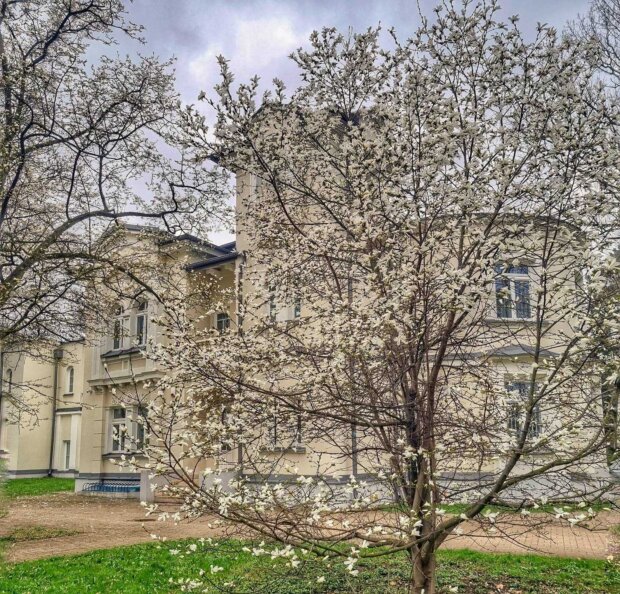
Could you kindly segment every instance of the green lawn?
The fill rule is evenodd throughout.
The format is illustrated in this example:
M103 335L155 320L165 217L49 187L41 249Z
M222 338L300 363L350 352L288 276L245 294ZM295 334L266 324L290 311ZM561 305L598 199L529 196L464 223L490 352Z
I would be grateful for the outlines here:
M606 502L600 502L588 503L584 507L580 507L575 503L557 503L541 505L535 507L525 506L522 508L503 505L487 505L482 513L495 512L507 514L510 513L520 513L522 509L526 509L528 512L536 514L556 514L556 508L562 508L568 512L572 512L581 513L591 508L596 512L606 511L604 510L616 511L620 511L620 503L604 501ZM461 503L448 503L437 506L449 514L458 515L467 511L472 505ZM402 513L406 513L407 509L405 505L399 505L392 504L381 506L380 509Z
M78 534L78 532L73 530L68 530L61 528L51 528L43 526L34 525L34 526L21 527L13 529L8 535L0 537L0 543L12 543L39 540L46 540L48 539Z
M11 498L26 496L44 495L57 492L73 491L75 484L74 479L51 477L46 477L42 478L30 478L6 480L2 485L2 492L6 497Z
M319 594L352 592L360 594L404 593L407 567L402 558L386 557L363 568L357 578L350 578L339 561L330 566L309 556L301 556L302 562L295 570L287 567L281 559L274 569L272 560L263 557L257 558L241 550L242 545L235 541L222 541L214 547L187 540L160 545L156 543L99 551L79 556L56 558L5 566L0 572L0 593L33 593L121 593L126 594L183 592L179 580L198 579L201 568L213 579L209 592L225 592L261 594ZM439 569L439 592L447 594L454 586L460 594L514 593L529 594L620 594L620 571L617 565L602 561L549 558L531 555L494 555L463 551L445 551L440 554ZM223 571L211 575L211 566L223 567ZM189 553L190 544L198 544L198 552ZM317 581L321 575L326 579L321 583Z

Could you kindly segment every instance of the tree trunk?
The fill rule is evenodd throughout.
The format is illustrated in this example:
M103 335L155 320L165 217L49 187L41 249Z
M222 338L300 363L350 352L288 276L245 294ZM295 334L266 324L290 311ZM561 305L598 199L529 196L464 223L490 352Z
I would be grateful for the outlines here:
M606 443L606 453L607 463L609 467L614 467L618 460L618 448L619 444L618 435L618 410L620 398L620 384L617 380L612 387L607 392L603 392L603 406L605 413L604 424L604 428Z
M434 550L421 552L417 548L411 551L412 575L412 579L409 590L410 594L436 594L436 556Z

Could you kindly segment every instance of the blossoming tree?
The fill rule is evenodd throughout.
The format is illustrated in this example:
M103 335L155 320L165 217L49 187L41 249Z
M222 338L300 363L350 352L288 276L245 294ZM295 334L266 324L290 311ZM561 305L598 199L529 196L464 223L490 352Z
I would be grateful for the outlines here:
M289 547L283 549L295 565L300 551L313 551L328 561L341 557L353 575L368 557L406 553L411 564L410 592L435 592L436 551L453 534L502 531L516 517L488 505L508 505L521 512L520 526L528 530L543 520L528 511L546 501L558 501L554 514L576 525L590 522L589 502L608 493L601 393L600 326L618 323L611 309L602 319L590 305L615 262L607 256L618 212L618 110L595 77L597 54L591 46L561 38L553 29L540 27L534 40L526 42L515 21L499 22L494 1L457 8L447 1L405 42L392 35L392 49L384 49L379 29L348 36L329 28L311 36L311 49L294 53L302 83L289 97L281 82L258 103L258 80L236 87L224 59L218 93L216 139L203 146L223 167L236 171L238 184L237 287L223 290L212 277L194 278L196 303L186 310L176 307L166 323L170 344L153 352L171 371L158 386L148 413L150 472L167 477L166 491L182 496L186 515L213 513ZM204 328L199 318L235 303L236 317L218 329Z
M0 1L0 141L0 351L50 354L49 343L39 350L42 341L63 341L82 336L88 319L109 313L100 301L91 297L110 276L120 274L136 280L139 275L131 260L123 259L116 237L119 223L156 224L172 233L204 231L225 209L225 193L218 192L222 175L196 163L194 152L184 138L183 120L186 113L175 90L171 62L152 57L114 58L110 52L121 36L139 42L142 29L127 20L122 1L52 0Z

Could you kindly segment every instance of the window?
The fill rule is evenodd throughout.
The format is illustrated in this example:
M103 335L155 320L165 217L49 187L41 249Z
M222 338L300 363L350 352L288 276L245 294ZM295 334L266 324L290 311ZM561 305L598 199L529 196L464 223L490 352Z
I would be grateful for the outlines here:
M223 332L230 327L230 318L228 313L217 313L216 327L219 332Z
M497 277L495 281L496 309L497 317L504 319L526 319L531 318L530 289L529 267L524 265L514 266L506 266L499 264L496 268Z
M125 314L123 307L119 305L115 311L115 316L113 328L113 349L118 350L123 348L125 339L128 333L129 320L129 316Z
M508 405L508 419L507 423L508 429L518 432L522 431L526 415L526 410L529 400L530 395L531 383L524 381L516 381L508 384L507 389L511 398ZM530 424L528 432L528 437L538 437L542 432L542 420L539 402L533 406Z
M64 440L63 443L63 449L64 469L69 471L70 467L71 444L70 440Z
M294 319L297 319L301 317L301 297L296 297L294 302L293 309L293 315Z
M135 450L142 451L147 443L146 427L147 409L144 407L138 407L137 413L138 417L136 421L135 440Z
M126 451L127 427L126 410L121 407L115 407L112 410L111 433L112 431L111 440L111 452L121 452Z
M114 407L111 411L110 436L111 452L122 452L139 451L143 450L148 441L146 421L147 415L147 409L142 406L128 409L121 407Z
M227 427L228 423L228 419L229 415L228 410L225 406L222 412L221 417L221 421L223 428L222 432L224 437L225 437ZM224 453L232 451L232 447L229 441L224 438L221 442L220 448L222 453Z
M281 449L294 449L302 446L302 424L301 415L292 414L286 417L277 413L273 415L268 432L268 436L271 447Z
M274 322L276 320L277 312L275 292L275 288L271 287L269 290L268 314L270 322Z
M136 342L138 346L142 346L146 345L148 328L148 303L145 301L138 302L136 320Z
M64 393L69 394L73 394L74 390L74 368L71 366L67 368L66 376L67 374L66 392Z
M12 369L8 369L6 373L6 390L8 394L11 394L13 386L13 371Z
M126 310L120 305L116 307L113 327L112 350L118 350L127 349L136 345L142 347L147 344L148 336L148 301L144 300L139 300L131 307Z

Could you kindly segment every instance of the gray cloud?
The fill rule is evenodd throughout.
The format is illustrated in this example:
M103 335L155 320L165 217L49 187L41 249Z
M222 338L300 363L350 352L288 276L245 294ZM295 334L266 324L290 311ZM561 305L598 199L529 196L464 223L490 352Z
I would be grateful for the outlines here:
M420 23L416 0L135 0L126 7L131 20L145 26L146 48L124 41L118 49L123 53L153 53L163 58L176 57L177 86L185 102L194 103L201 89L209 93L218 81L217 55L221 54L230 60L232 69L238 80L245 80L257 73L267 82L274 77L282 78L290 87L296 83L296 67L287 56L298 47L307 45L310 31L330 25L344 31L350 27L357 31L380 24L386 29L394 26L401 38L411 35ZM504 0L504 16L519 14L524 31L534 32L538 21L560 28L587 8L588 0ZM419 0L422 11L430 16L435 0ZM228 232L212 234L211 239L216 242L229 241L232 237Z
M177 59L178 88L187 102L194 102L200 90L209 91L217 81L216 55L220 53L230 59L232 68L241 80L257 74L269 81L276 76L288 82L295 82L295 67L286 56L299 45L306 45L309 32L327 26L334 26L342 30L349 28L360 30L381 23L386 29L394 26L401 37L405 37L412 33L419 23L418 9L415 0L254 0L136 0L127 7L131 20L145 26L147 46L140 50L154 53L164 58L174 55ZM523 29L534 31L537 22L544 22L559 28L579 13L587 10L588 0L506 0L503 4L504 15L520 14ZM431 13L436 0L419 0L423 13ZM135 45L120 46L123 51L136 52Z

